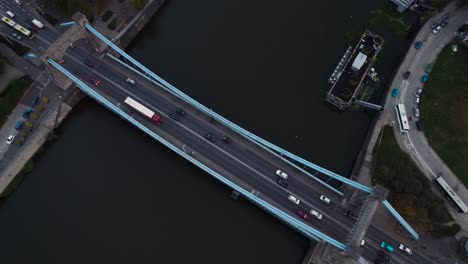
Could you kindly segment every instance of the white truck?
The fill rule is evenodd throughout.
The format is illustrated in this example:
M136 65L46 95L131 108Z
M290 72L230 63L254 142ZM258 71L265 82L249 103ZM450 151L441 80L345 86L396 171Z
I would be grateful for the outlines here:
M36 19L33 19L32 22L34 25L41 29L44 28L44 24Z
M155 124L160 125L162 120L160 116L153 111L141 104L133 99L129 97L128 97L123 101L132 108L136 110L140 113L152 120Z

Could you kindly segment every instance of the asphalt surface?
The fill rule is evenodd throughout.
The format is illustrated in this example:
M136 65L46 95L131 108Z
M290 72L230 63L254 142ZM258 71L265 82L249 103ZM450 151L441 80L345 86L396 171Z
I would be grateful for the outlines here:
M134 119L147 127L174 145L193 153L193 157L247 190L268 201L274 206L299 219L297 211L309 213L309 219L305 223L343 243L354 224L354 220L344 215L346 208L341 207L342 197L295 169L287 163L237 134L188 105L140 75L128 69L107 56L95 53L86 41L81 40L76 43L76 48L70 48L65 52L63 67L94 89L112 103L131 115ZM366 243L363 247L363 257L372 261L376 259L382 240L396 248L392 254L392 263L434 263L415 250L411 256L398 249L399 242L372 225L365 236ZM150 108L161 116L164 121L158 126L152 123L148 119L132 110L123 102L126 97L131 97ZM58 36L58 31L46 28L36 31L36 38L31 40L23 38L24 43L34 49L38 47L47 48ZM31 13L11 3L1 6L0 14L4 14L8 9L16 14L15 21L27 22L32 20ZM287 172L289 176L289 188L283 188L275 182L277 168ZM167 114L176 107L185 109L186 115L174 121ZM0 29L6 36L10 36L14 29L3 24ZM323 214L321 221L310 215L311 208ZM228 135L232 140L232 144L225 144L219 138L223 135ZM288 194L299 198L301 202L297 205L288 200ZM208 132L218 138L214 143L204 138ZM328 205L318 198L323 194L332 201ZM89 78L99 79L100 84L96 87ZM94 67L89 67L83 64L84 60L90 60ZM136 85L132 85L125 80L130 77L136 81Z

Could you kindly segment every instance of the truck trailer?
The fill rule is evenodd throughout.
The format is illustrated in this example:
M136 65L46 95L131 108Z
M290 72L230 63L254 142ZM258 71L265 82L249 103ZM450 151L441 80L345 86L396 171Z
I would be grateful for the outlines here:
M134 109L143 115L147 117L152 120L155 124L160 125L162 121L161 117L153 111L141 104L133 99L129 97L127 97L124 102L132 108Z

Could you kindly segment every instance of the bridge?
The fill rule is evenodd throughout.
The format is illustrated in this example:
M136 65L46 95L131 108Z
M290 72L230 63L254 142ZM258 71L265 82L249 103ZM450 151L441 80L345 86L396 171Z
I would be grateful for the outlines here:
M358 183L306 160L252 133L228 120L184 93L157 75L126 53L115 44L116 40L111 41L94 29L82 14L76 14L71 22L61 24L68 29L62 34L51 29L39 30L34 40L24 40L25 44L31 47L34 51L28 56L40 58L53 76L56 84L64 89L70 89L73 83L89 96L160 143L217 179L234 191L260 207L312 240L325 241L337 249L333 256L335 263L365 263L365 259L374 260L381 249L379 244L384 241L396 248L392 259L398 263L431 263L426 257L415 251L410 255L396 249L400 243L371 224L372 217L379 204L385 207L401 224L415 241L420 237L386 200L388 191L380 186L370 187ZM364 197L357 219L352 219L344 213L342 188L344 184L357 190L360 197ZM158 126L123 102L128 96L155 112L162 117L162 123ZM277 169L284 171L289 175L287 186L278 184ZM173 120L169 114L176 108L183 108L185 115L177 115L177 120ZM344 183L338 188L334 188L328 183L332 180ZM232 139L226 143L218 139L222 136L227 136ZM321 214L320 219L311 215L312 210ZM320 199L323 194L331 200L327 203ZM308 219L298 216L299 211L308 215ZM214 141L206 138L207 133L216 137ZM299 202L291 202L290 196L297 198ZM128 83L127 78L133 79L136 84ZM361 246L362 239L366 241L365 245Z

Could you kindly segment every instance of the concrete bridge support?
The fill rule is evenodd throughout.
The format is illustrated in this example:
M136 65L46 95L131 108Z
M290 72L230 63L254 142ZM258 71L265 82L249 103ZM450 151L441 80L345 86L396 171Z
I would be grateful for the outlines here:
M44 61L46 66L48 70L52 75L56 84L63 89L66 89L72 85L72 81L55 68L50 66L47 62L47 59L50 58L55 61L60 61L63 57L64 53L67 48L71 48L74 42L80 39L90 39L94 46L95 46L96 52L101 52L105 50L107 46L106 44L92 34L89 33L84 27L84 23L89 23L89 22L84 14L78 12L72 17L76 22L73 26L69 27L55 42L51 44L47 50L39 50L41 60Z

